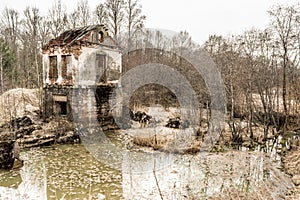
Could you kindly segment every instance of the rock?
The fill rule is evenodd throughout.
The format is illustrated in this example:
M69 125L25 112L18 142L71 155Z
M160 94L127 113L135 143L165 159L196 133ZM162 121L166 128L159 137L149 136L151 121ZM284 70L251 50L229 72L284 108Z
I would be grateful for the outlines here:
M20 144L27 144L25 143L30 144L35 143L40 139L32 137L27 137L29 138L24 138L20 140L19 139Z
M105 200L106 196L105 198L105 195L101 194L100 192L98 195L98 200Z
M19 159L15 159L14 162L12 169L21 169L19 168L23 167L24 163L24 161Z
M106 131L109 130L108 125L100 127L102 128L102 131Z
M180 125L180 118L178 117L174 118L170 118L167 123L166 126L167 127L172 128L179 129Z
M14 163L13 152L13 150L14 142L11 140L9 141L1 141L0 144L0 168L7 169L13 168L12 167Z
M59 137L56 141L57 143L62 144L72 143L76 143L80 141L79 135L74 133L73 131L68 131L70 132L65 133L65 135Z
M10 122L12 126L16 125L17 127L18 128L28 126L33 124L33 121L28 116L24 116L22 117L16 118L10 121Z
M149 124L151 119L152 119L152 116L145 113L146 112L139 111L133 112L135 111L130 110L130 115L131 119L138 122L143 126L146 126L144 125Z
M21 127L16 131L17 139L20 138L21 138L25 135L30 135L33 131L42 129L42 127L38 125L32 124L34 125L24 126L26 127Z
M9 141L15 138L20 146L18 152L20 151L20 148L28 148L42 146L47 146L58 143L60 144L69 143L76 143L80 142L79 135L74 133L74 123L71 122L64 119L54 119L46 123L42 123L32 121L28 116L22 116L24 117L19 117L12 120L0 126L0 141ZM18 156L13 158L18 159Z
M13 139L13 135L12 132L3 130L0 129L0 141L9 141Z
M251 141L244 141L242 144L242 146L249 148L251 148L253 145L252 146Z
M25 127L33 124L33 121L27 116L22 116L24 117L19 117L15 118L4 124L0 127L0 129L13 130L17 130L21 127Z
M49 146L55 143L55 139L54 138L50 138L50 139L39 140L37 144L37 146Z
M300 175L299 174L292 177L292 182L297 186L299 186L300 184Z
M16 141L15 140L13 147L13 158L15 159L19 159L20 155L20 147L18 142Z

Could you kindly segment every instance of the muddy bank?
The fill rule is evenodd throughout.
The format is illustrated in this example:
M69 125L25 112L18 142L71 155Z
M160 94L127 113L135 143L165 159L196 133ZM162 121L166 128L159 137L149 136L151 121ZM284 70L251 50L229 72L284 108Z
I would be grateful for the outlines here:
M48 122L34 121L28 116L25 116L17 119L21 122L26 121L28 122L25 124L17 124L16 129L13 133L15 136L16 142L18 142L21 148L27 148L41 146L47 146L55 144L77 143L80 142L79 135L74 131L75 127L74 123L71 122L65 119L61 118L50 119Z
M52 119L47 122L43 122L38 119L33 119L29 116L22 116L14 119L0 126L0 168L8 169L13 167L16 160L18 160L18 156L20 149L25 148L37 147L46 146L57 144L66 144L79 143L80 141L79 135L74 130L75 127L73 123L61 118L56 119Z
M218 141L210 153L213 155L217 155L235 150L237 154L258 152L270 159L270 164L278 163L278 169L280 173L284 174L291 184L284 195L288 199L300 199L300 149L299 130L295 131L291 131L284 133L270 129L264 139L264 130L262 125L257 124L253 126L254 136L252 139L247 131L248 122L240 120L235 124L239 131L239 140L235 140L234 134L232 134L230 126L226 124L222 132ZM180 119L180 113L174 108L168 110L162 107L150 107L146 108L138 108L133 114L145 113L144 116L151 116L149 122L145 123L141 120L143 117L136 119L138 115L131 115L131 129L121 131L127 138L127 147L148 152L155 152L156 150L184 155L190 154L197 155L203 141L203 137L207 134L208 125L206 116L206 112L202 114L201 125L197 131L191 130L182 125L185 123ZM211 199L246 198L240 191L234 189L230 190L221 195ZM258 198L258 190L250 192L254 199ZM259 195L263 195L266 188L261 189Z
M201 133L197 130L197 126L188 122L183 116L185 109L179 109L175 107L170 107L166 108L158 104L154 106L148 107L138 107L130 109L130 128L121 131L126 137L126 145L131 149L142 149L146 148L165 152L182 154L189 153L197 153L200 149L200 145L201 141L197 138L201 137Z
M35 127L32 132L21 132L25 135L20 134L17 140L22 148L26 148L40 146L47 146L55 144L63 144L76 143L80 142L80 139L78 134L74 131L75 127L74 123L62 118L55 118L57 119L52 119L45 123L39 124L34 124Z

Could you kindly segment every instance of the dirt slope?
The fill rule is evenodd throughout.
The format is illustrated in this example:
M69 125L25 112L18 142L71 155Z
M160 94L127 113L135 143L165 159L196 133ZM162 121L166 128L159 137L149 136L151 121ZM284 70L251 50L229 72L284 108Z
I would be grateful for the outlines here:
M34 115L39 109L39 90L37 89L33 89L17 88L8 91L4 93L0 96L0 124L1 124L8 121L12 119L12 118L19 117L26 115Z

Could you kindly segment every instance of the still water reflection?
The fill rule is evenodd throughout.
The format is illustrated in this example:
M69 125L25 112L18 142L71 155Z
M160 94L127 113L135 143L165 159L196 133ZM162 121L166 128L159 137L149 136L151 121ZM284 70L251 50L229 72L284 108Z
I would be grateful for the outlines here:
M268 155L260 152L246 152L238 151L219 153L209 153L205 155L173 155L168 157L163 154L156 156L147 156L154 151L145 152L139 151L123 156L122 170L116 170L95 159L86 149L83 145L78 144L74 145L65 145L43 148L35 148L23 151L20 156L24 161L24 165L20 170L0 171L0 199L40 199L104 199L134 199L205 199L232 190L236 190L244 194L251 196L253 192L260 195L259 191L273 199L280 199L292 186L290 179L279 169L281 164L269 159ZM119 139L113 141L124 148ZM262 195L257 199L265 199ZM172 160L161 159L167 157Z
M104 195L109 199L120 199L122 196L122 183L121 172L110 168L93 158L82 145L62 145L48 148L38 148L24 151L21 155L21 157L24 161L24 165L20 171L0 171L0 195L1 199L17 199L18 197L21 199L98 199L98 197Z

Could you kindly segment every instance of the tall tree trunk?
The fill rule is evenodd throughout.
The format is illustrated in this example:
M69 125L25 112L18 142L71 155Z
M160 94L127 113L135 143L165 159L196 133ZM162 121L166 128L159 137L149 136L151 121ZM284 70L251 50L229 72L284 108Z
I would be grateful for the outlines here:
M248 98L249 102L248 101L249 105L249 123L248 121L250 135L250 139L253 140L253 130L252 126L253 116L253 109L252 102L253 104L252 93L252 85L250 81L249 88L249 100Z
M3 94L3 81L4 83L3 78L3 64L2 59L3 61L2 55L0 55L0 72L1 86L1 94Z
M283 131L286 132L288 121L288 112L286 96L287 92L287 84L286 77L287 61L288 61L287 54L287 48L288 47L284 46L283 64L283 73L282 94L283 103L284 113L284 120Z

